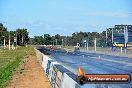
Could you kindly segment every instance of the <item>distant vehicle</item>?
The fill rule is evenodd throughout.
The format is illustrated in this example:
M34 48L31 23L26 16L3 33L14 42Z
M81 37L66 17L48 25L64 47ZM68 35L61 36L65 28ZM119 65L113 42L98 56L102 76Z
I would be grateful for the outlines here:
M53 47L50 47L49 50L51 51L55 51L57 49Z
M74 52L78 53L79 51L80 53L80 48L79 47L75 47Z

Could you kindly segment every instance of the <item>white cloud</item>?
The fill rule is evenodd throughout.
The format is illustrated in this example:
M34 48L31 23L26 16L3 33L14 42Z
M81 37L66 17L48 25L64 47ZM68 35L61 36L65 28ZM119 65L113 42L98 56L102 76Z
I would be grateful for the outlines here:
M132 12L124 12L118 11L120 12L94 12L88 13L88 15L95 16L101 16L114 17L132 17Z

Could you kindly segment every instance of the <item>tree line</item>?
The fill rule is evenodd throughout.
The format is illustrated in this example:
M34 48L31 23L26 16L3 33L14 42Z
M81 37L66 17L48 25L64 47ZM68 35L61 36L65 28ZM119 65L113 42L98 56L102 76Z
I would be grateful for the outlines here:
M23 28L19 28L15 30L17 31L7 31L7 28L5 27L4 26L1 22L0 24L0 45L3 45L4 44L4 40L5 40L5 44L8 45L9 43L9 38L10 40L10 44L13 45L11 44L17 45L15 44L20 45L25 45L29 43L29 35L28 37L29 33L28 31L27 33L27 29Z
M73 33L71 36L64 36L57 34L53 36L52 36L48 34L44 34L40 36L35 36L32 38L29 37L29 32L24 28L19 28L15 30L17 31L7 31L7 28L2 25L4 24L0 23L0 44L3 44L4 43L4 39L5 39L5 43L8 44L9 42L9 37L10 39L11 44L23 45L27 44L38 45L59 45L70 46L74 46L78 43L82 46L84 46L87 42L89 46L94 46L94 41L96 37L97 42L97 46L100 47L110 46L112 45L111 41L111 37L112 33L111 30L113 29L109 29L107 30L107 34L106 36L106 31L100 32L102 33L96 32L81 32L83 31ZM84 41L85 39L85 43Z
M112 45L111 40L112 42L111 37L112 34L111 29L109 29L108 31L107 29L107 34L106 36L106 31L101 32L103 33L93 32L83 32L79 31L81 32L76 32L74 33L70 36L62 36L58 34L57 34L54 36L48 35L50 34L45 34L41 36L33 36L35 37L31 39L32 42L31 43L35 45L57 45L72 46L76 46L77 42L78 43L82 46L84 46L87 42L89 46L94 46L94 41L96 37L97 45L99 47L111 46Z

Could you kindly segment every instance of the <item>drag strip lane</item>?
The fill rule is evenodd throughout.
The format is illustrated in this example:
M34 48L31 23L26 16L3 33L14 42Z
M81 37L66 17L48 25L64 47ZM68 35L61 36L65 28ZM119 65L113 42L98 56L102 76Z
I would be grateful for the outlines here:
M77 72L78 67L81 66L85 69L86 73L91 74L128 74L132 75L132 66L128 66L128 62L124 61L125 63L120 62L120 60L118 61L117 59L113 61L112 60L114 59L103 58L106 56L102 57L104 56L99 56L95 54L85 53L86 54L80 53L75 53L69 52L71 53L58 52L54 51L56 52L50 52L51 56L53 56L53 59L61 63L65 66L68 67L69 70L76 74ZM101 88L131 88L132 84L132 83L128 84L111 84L99 85L102 86L107 86L105 87L98 87ZM132 63L130 62L129 62L130 64Z

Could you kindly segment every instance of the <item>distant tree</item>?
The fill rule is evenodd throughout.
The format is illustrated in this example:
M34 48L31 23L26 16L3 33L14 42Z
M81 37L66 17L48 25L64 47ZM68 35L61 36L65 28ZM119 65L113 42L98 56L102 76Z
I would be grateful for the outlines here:
M44 43L45 45L49 45L52 44L52 39L50 35L48 34L44 34Z
M37 44L42 45L44 44L44 40L43 36L34 36L34 44L37 45Z
M57 45L61 45L62 43L62 37L58 34L56 34L54 38L55 38L55 45L56 43L56 39L57 41Z
M74 45L74 42L72 37L70 36L66 36L63 38L64 44L63 42L64 46L66 46Z
M71 35L73 36L62 36L58 34L57 34L54 36L50 36L49 34L45 34L42 36L36 36L32 39L31 39L33 44L42 44L49 45L53 44L56 45L56 41L57 41L57 45L61 45L62 43L62 38L63 40L63 45L67 45L70 46L70 45L74 46L78 43L80 43L81 46L84 46L84 40L86 40L90 47L93 47L94 45L94 41L96 37L97 42L97 46L99 47L103 47L101 46L105 47L106 45L106 31L101 32L103 33L93 32L85 32L79 31L81 32L76 32ZM108 38L107 42L107 46L111 46L111 30L107 30L107 34Z
M0 44L3 44L4 40L4 37L7 43L8 34L7 27L6 29L2 23L0 23Z
M14 44L15 41L14 40L16 37L17 41L16 41L18 45L24 45L28 43L29 42L29 38L28 34L30 34L26 31L28 30L23 28L24 29L20 29L20 28L15 31L7 31L7 28L4 27L2 23L0 23L0 44L3 44L5 38L6 44L8 44L9 42L9 35L10 37L10 43L12 44Z
M28 43L29 39L28 35L29 33L28 34L27 29L17 29L16 32L17 40L17 44L20 45L24 45Z

